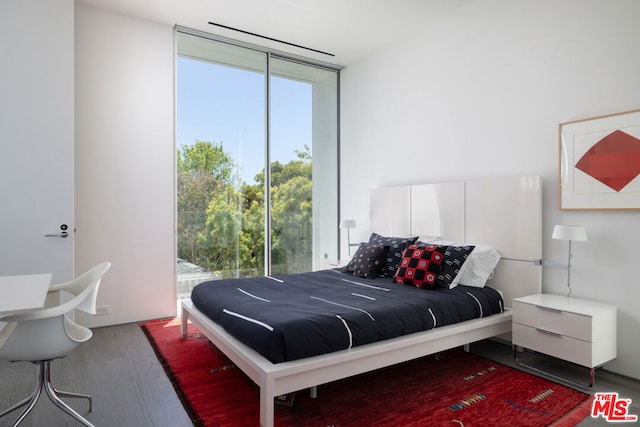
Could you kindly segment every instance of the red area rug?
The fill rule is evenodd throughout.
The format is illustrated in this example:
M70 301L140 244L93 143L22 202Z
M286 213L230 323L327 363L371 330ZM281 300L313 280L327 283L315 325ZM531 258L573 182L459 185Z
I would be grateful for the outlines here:
M280 426L451 426L455 427L486 426L574 426L591 413L591 399L589 395L460 350L453 350L327 384L318 387L318 398L311 399L307 390L294 394L293 406L275 405L275 425ZM142 323L142 327L186 409L196 426L259 426L259 389L190 323L188 339L180 338L179 318Z

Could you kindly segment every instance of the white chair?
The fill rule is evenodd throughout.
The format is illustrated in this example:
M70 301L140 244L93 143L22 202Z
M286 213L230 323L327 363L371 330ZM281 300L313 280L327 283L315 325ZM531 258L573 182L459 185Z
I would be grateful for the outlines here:
M92 330L75 323L67 316L76 309L92 314L96 314L96 299L101 278L111 266L110 262L105 262L69 282L50 286L48 290L47 301L44 309L11 315L1 320L8 323L0 332L0 359L16 362L21 361L28 361L37 365L37 378L35 388L32 394L9 408L0 413L0 418L27 404L29 404L12 426L20 424L35 406L42 393L43 389L54 404L84 425L92 427L91 423L81 416L58 397L83 398L89 400L89 411L92 411L92 401L91 396L57 390L52 386L50 376L50 364L52 360L64 357L79 344L92 338ZM72 298L63 303L60 295L65 292L71 294ZM57 305L51 305L52 300L57 300Z

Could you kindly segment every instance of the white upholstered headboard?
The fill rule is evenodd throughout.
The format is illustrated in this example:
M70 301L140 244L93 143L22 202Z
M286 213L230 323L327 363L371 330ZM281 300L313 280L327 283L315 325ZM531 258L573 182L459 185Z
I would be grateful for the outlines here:
M419 236L422 241L438 239L494 247L502 257L488 285L502 291L507 306L511 306L512 298L541 292L542 226L542 211L541 180L538 175L401 186L383 187L371 190L370 201L370 221L371 231L385 236Z

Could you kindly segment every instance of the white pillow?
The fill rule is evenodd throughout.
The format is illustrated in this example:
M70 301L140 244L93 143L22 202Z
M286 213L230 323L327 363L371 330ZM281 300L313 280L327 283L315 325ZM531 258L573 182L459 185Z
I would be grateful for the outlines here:
M493 248L481 245L477 245L469 255L452 284L459 284L476 287L484 287L488 279L492 276L493 272L501 257L499 253Z

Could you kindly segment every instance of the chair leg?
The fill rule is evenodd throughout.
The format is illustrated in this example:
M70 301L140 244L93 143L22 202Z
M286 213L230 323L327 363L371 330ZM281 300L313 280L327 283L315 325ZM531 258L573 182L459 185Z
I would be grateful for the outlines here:
M77 398L82 398L88 400L89 404L89 412L93 412L92 397L89 395L72 392L58 390L53 387L53 385L51 385L53 391L56 395L60 397Z
M0 413L0 418L26 405L27 407L11 426L16 427L21 424L33 409L41 396L44 388L47 395L54 404L84 425L88 427L95 427L90 422L81 416L75 411L61 400L59 396L75 398L83 398L89 400L89 411L92 412L92 400L91 396L82 394L56 390L51 383L51 371L50 367L51 361L47 361L34 362L37 367L37 373L36 384L33 392L27 397Z
M37 373L36 382L34 390L30 395L1 413L0 414L0 418L28 404L27 408L23 411L14 423L13 427L18 426L27 416L35 406L41 395L44 383L44 370L42 362L34 362L37 366Z
M80 398L88 400L89 406L89 412L93 412L93 403L92 398L90 395L73 392L59 390L54 387L53 386L50 379L51 372L50 365L51 360L45 363L45 368L44 383L45 387L50 387L53 393L59 397Z
M92 400L90 396L67 392L57 392L51 384L50 375L50 365L51 361L44 361L44 387L47 394L51 401L57 406L82 424L88 427L95 427L90 422L80 415L58 397L58 393L63 396L85 398L89 400L90 408L90 412L92 409Z

